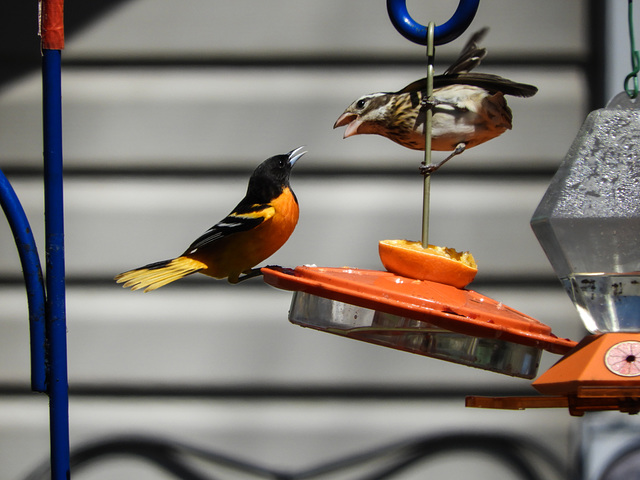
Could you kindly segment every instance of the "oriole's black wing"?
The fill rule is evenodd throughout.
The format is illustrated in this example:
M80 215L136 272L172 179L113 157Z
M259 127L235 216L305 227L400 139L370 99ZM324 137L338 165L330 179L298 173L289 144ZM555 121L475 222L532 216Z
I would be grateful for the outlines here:
M270 204L256 204L245 206L241 203L229 215L209 229L192 243L185 253L193 254L197 250L203 247L234 234L252 229L270 219L275 214L275 210Z

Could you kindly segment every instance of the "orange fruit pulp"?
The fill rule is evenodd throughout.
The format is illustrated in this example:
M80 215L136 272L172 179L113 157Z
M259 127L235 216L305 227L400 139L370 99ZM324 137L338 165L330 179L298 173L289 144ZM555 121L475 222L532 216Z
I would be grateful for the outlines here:
M452 248L430 245L425 250L420 242L405 240L381 240L379 244L379 256L384 266L388 271L398 275L420 280L427 280L449 285L459 288L464 288L475 278L477 271L477 264L470 252L459 252Z

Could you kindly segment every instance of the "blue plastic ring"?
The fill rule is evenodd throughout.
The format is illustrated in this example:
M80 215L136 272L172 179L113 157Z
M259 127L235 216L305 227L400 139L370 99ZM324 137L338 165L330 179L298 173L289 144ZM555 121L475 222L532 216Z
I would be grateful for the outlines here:
M457 9L451 18L445 23L439 26L435 26L434 33L434 45L440 45L445 44L454 40L462 34L469 26L473 20L477 11L480 0L460 0ZM393 25L404 37L413 42L422 45L427 45L427 38L428 28L414 21L409 14L406 5L406 0L387 0L387 8L389 16Z

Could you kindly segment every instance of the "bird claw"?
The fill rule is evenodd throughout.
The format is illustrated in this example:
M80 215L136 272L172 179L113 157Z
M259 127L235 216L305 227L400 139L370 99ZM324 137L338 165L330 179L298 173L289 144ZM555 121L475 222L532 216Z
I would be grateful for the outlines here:
M243 271L244 275L239 276L236 282L233 283L239 283L249 279L252 278L263 275L261 268L254 268L244 272Z
M433 109L433 108L439 104L440 103L433 99L430 100L428 97L424 96L421 100L421 108Z
M424 176L429 176L432 174L452 158L457 155L461 154L466 148L466 143L459 143L451 154L439 163L426 165L424 162L420 164L419 169L420 173Z
M263 275L262 268L268 268L272 269L277 268L282 268L277 265L267 265L267 266L255 268L243 272L243 275L239 276L237 282L234 283L239 283L249 279Z
M428 165L421 163L419 166L419 170L420 174L426 177L431 175L433 173L438 169L440 165L436 165L432 164Z

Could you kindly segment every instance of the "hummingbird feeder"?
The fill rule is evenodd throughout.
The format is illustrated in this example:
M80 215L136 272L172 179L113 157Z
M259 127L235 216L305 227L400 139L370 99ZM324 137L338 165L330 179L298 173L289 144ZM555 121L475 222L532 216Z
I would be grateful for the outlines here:
M569 407L572 414L579 415L588 410L619 410L631 413L640 412L640 256L638 250L640 233L640 104L623 92L614 97L607 107L593 112L588 116L533 216L531 225L549 260L576 308L585 327L591 334L532 384L540 393L557 396L546 399ZM526 399L502 399L516 408L531 406ZM492 406L491 400L476 399L478 406Z

